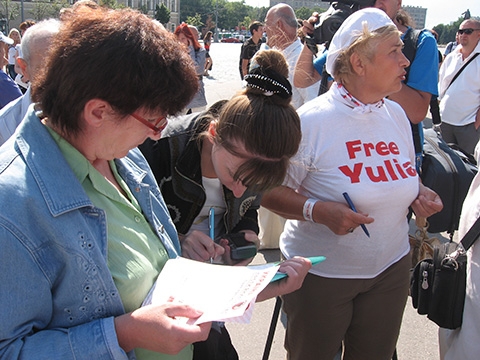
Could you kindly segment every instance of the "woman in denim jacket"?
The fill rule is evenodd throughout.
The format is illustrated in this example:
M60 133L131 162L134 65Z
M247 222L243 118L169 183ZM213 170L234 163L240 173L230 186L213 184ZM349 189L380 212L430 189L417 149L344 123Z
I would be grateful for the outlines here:
M177 358L189 358L191 343L207 338L211 323L193 326L177 321L176 317L196 318L202 313L186 305L173 304L140 306L166 261L179 255L180 249L175 229L149 167L136 146L149 138L158 139L167 122L165 116L180 111L196 92L198 80L187 55L179 49L173 36L145 16L129 9L116 11L79 5L75 10L62 14L62 27L47 58L46 69L32 84L32 96L40 113L32 107L17 131L0 149L0 202L4 205L0 217L0 284L0 359L55 359L163 359L169 354L179 354ZM302 282L305 266L299 261L286 269L291 283L286 282L269 291L291 291ZM267 291L263 296L273 295Z

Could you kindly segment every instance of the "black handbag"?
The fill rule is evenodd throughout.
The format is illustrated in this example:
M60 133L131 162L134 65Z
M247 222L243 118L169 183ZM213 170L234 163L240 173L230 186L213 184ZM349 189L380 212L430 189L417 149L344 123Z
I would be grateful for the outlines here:
M449 242L440 246L434 246L434 252L433 259L425 259L419 262L415 267L411 275L410 288L410 294L412 298L412 304L419 314L425 315L439 326L443 328L451 329L455 329L461 326L462 322L466 287L466 277L467 259L466 252L473 244L480 235L480 217L465 235L460 243Z

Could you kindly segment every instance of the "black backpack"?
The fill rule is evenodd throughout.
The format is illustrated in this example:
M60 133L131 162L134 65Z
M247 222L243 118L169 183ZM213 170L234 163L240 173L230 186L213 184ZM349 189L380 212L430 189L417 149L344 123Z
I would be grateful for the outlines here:
M425 140L424 145L422 169L421 174L422 183L436 192L442 200L444 207L442 211L431 216L427 219L429 223L428 231L434 233L447 231L452 239L454 231L458 229L459 221L463 203L471 183L477 172L477 168L475 160L471 155L464 152L459 148L452 145L450 146L432 129L425 129L424 134Z

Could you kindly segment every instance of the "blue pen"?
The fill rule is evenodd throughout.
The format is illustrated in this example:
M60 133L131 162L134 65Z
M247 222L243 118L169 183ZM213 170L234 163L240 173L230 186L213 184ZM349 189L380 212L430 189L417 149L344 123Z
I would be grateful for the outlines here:
M209 210L209 235L212 240L214 239L215 235L214 222L214 218L215 212L213 207L212 206ZM213 259L214 258L210 257L210 263L213 263Z
M357 213L359 213L358 212L355 207L352 201L347 192L345 192L341 195L343 195L351 210ZM365 225L366 224L362 224L360 225L367 236L370 237L370 235Z
M209 235L212 240L214 239L215 235L214 222L214 218L215 212L213 207L212 206L209 210Z

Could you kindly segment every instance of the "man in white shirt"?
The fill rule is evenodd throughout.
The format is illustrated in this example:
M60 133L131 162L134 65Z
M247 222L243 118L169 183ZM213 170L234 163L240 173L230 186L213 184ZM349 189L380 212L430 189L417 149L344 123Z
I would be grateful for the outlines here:
M472 155L476 145L480 138L480 79L479 75L480 71L480 29L480 21L473 19L467 19L461 23L457 34L459 43L455 50L446 57L440 69L439 77L440 111L442 122L441 127L443 139L448 143L454 143ZM475 56L476 56L464 69L453 83L452 80L460 69Z
M44 64L45 56L54 36L59 30L60 22L55 19L49 19L38 23L27 29L22 40L22 55L17 60L22 72L28 79L32 80L37 73L43 68ZM24 95L11 102L0 110L0 145L4 143L13 133L22 120L32 102L30 94L30 88L28 88Z
M265 29L267 36L267 42L266 46L269 48L274 48L282 51L289 65L289 81L293 86L293 78L295 66L298 58L302 50L303 46L297 35L298 23L293 9L288 4L280 3L270 8L265 18ZM296 109L308 101L316 97L318 93L318 86L313 86L306 88L299 88L293 87L292 104Z

